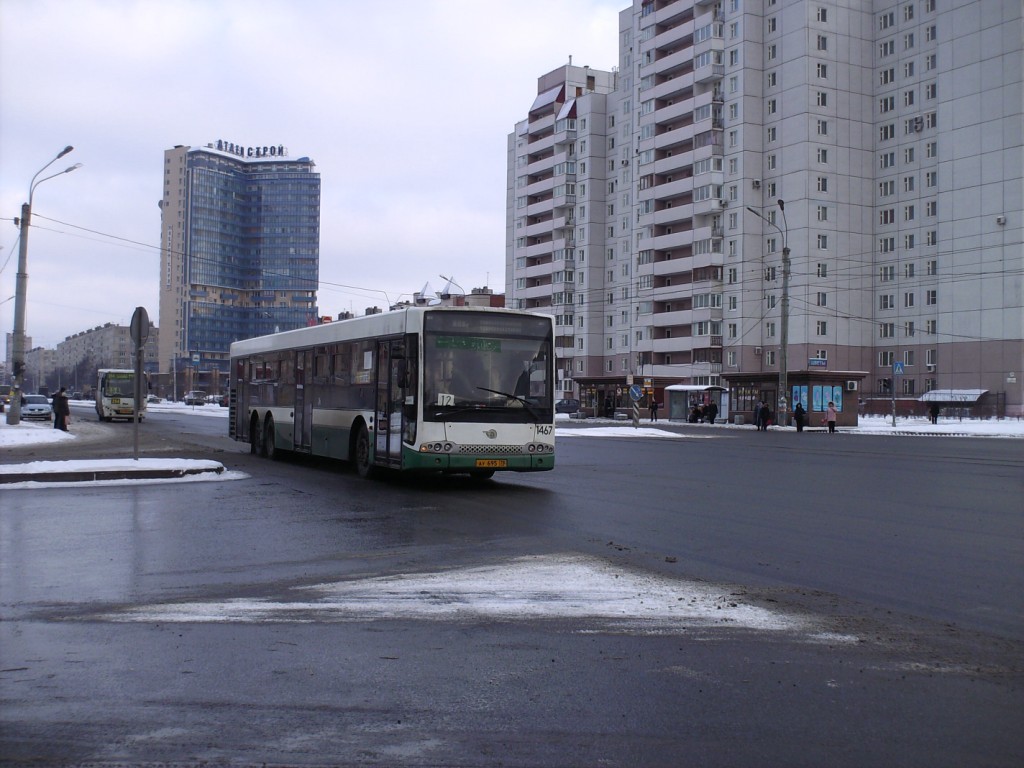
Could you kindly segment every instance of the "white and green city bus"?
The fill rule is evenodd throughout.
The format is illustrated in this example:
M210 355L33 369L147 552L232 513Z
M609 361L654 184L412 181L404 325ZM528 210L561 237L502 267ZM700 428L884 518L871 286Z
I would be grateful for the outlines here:
M543 471L554 467L554 318L515 310L439 306L407 308L235 342L231 346L230 434L236 440L249 442L252 452L273 458L280 450L350 461L366 477L379 468L466 474L488 478L496 471Z
M99 369L95 394L95 408L100 421L111 421L115 419L124 419L131 420L135 414L135 371L131 369ZM141 399L138 405L138 417L140 421L144 418L147 406L147 396L149 392L148 380L144 374Z

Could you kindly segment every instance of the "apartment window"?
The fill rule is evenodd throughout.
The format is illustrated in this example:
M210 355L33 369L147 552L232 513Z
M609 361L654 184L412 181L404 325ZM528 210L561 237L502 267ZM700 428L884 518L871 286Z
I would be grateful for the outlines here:
M817 35L817 50L822 51L827 51L827 37L823 35Z
M889 152L884 152L879 155L879 165L881 169L884 169L895 166L895 154L894 150Z
M937 268L938 260L929 260L926 265L926 274L929 276L934 276L938 274Z
M737 240L730 240L728 247L728 254L731 258L737 256Z
M816 336L826 336L827 334L828 326L827 321L820 320L816 322Z
M827 277L828 271L828 263L817 263L817 278L823 278Z
M886 197L895 194L895 180L890 179L879 183L879 197Z
M915 303L915 294L912 292L904 292L904 307L909 308L914 307Z
M767 103L767 112L770 116L776 114L777 108L777 104L776 99L769 99Z
M729 66L737 66L739 63L739 53L738 49L733 49L729 51Z
M937 216L937 201L930 201L926 203L926 215L930 217Z
M914 45L914 33L908 33L904 35L903 41L905 50L913 49Z
M736 284L738 281L738 273L737 268L729 268L727 272L727 282L730 284Z
M776 323L770 321L765 324L765 330L766 336L770 338L775 337L776 333Z
M905 234L904 237L904 250L911 250L915 248L915 244L916 240L914 234Z
M770 143L776 141L776 127L769 127L767 130L767 141Z
M908 147L904 149L904 159L905 163L913 163L915 159L915 147Z
M827 206L817 206L817 221L828 221L828 210Z
M914 105L915 101L915 93L912 89L904 92L904 106L908 107Z
M768 170L775 170L777 157L774 153L767 155L766 161Z
M737 367L737 356L735 351L727 351L727 365L730 367Z
M926 100L934 100L937 96L937 83L931 83L925 86L925 96Z
M819 176L817 179L817 191L824 193L828 191L828 181L827 177Z
M880 282L887 282L895 279L895 265L884 265L880 267Z
M819 119L815 122L817 122L817 135L824 136L828 135L828 121Z
M925 363L932 366L936 365L937 355L935 349L928 349L924 352L926 352Z
M904 70L904 77L909 78L914 76L914 62L910 61L905 63L903 68Z
M915 176L906 176L903 180L904 191L909 192L914 191L915 187Z
M776 267L766 267L764 270L764 281L776 281Z
M931 335L935 335L937 332L937 320L933 319L928 319L930 320L926 320L926 325L925 330L927 334Z
M775 87L777 84L777 75L774 71L768 73L767 78L767 87Z
M738 103L733 103L729 105L729 120L734 121L738 119Z
M767 60L772 61L777 58L777 44L772 44L767 47ZM735 51L731 52L735 54Z
M879 44L879 56L883 57L894 54L895 50L895 41L891 39Z
M914 8L913 4L908 4L904 6L904 18L907 22L914 18Z
M926 71L936 70L937 66L937 54L930 54L925 57L925 67Z
M915 275L915 266L913 262L907 262L904 266L904 271L905 277L909 278L913 278Z
M828 9L824 7L816 7L816 18L817 22L822 23L826 23L828 19Z
M924 5L924 10L927 14L935 11L935 0L925 0Z
M913 221L915 217L915 205L908 205L904 207L904 221Z
M828 150L825 148L817 148L817 162L820 164L828 164Z
M886 68L880 72L879 77L880 81L880 85L887 85L893 83L895 80L895 68Z
M894 350L883 350L878 353L878 363L880 367L891 367L894 361Z
M771 34L777 31L777 26L776 17L772 16L767 19L767 33Z
M729 79L729 93L736 93L738 90L738 76L731 76Z
M774 350L766 350L765 353L765 361L766 365L771 366L775 366L775 358L776 354Z
M925 120L925 128L937 128L937 112L930 112L925 114L924 118Z
M775 198L776 194L776 182L769 182L766 188L767 198L771 199ZM773 211L769 213L774 213Z
M878 327L879 333L879 338L893 338L895 335L895 330L894 323L880 323Z
M817 306L823 307L827 306L827 292L817 292L816 301Z
M895 209L891 208L886 209L881 209L879 212L879 225L892 225L895 221Z
M879 111L883 114L895 110L895 97L891 95L883 97L879 99Z
M766 242L766 249L768 253L773 253L777 251L776 244L776 239L773 237L769 237Z
M884 30L889 28L895 26L895 16L893 10L879 15L879 30Z
M729 311L736 311L738 308L738 297L734 295L729 295L727 305Z
M828 234L818 234L817 237L818 250L828 250Z
M730 39L736 39L739 34L739 22L732 22L729 27L730 33Z
M904 395L911 395L916 394L916 383L915 379L908 377L904 377L902 380L902 390Z
M894 308L895 304L895 296L892 294L883 294L879 296L879 310L890 310Z
M884 253L895 252L895 237L885 237L879 239L879 252Z
M827 79L828 76L827 71L828 71L827 64L823 63L816 63L816 74L818 79Z
M926 291L926 304L932 306L937 304L937 290L932 289Z
M937 144L936 140L931 142L928 142L925 146L927 158L933 158L937 157Z
M729 147L733 147L737 146L738 140L738 132L735 130L731 130L728 134Z
M904 325L904 335L907 337L915 337L915 325L914 321L907 321Z

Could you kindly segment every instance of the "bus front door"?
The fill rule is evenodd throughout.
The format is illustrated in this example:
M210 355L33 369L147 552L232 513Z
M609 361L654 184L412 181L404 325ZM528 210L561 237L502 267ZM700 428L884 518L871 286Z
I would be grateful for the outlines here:
M401 466L401 445L403 430L403 406L405 399L404 379L403 375L405 363L405 343L403 339L378 340L377 355L377 388L375 458L375 464L382 466Z

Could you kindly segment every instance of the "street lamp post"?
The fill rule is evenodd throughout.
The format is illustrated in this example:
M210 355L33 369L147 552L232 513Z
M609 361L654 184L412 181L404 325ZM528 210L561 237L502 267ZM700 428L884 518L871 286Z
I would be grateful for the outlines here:
M82 166L78 163L58 173L39 179L39 175L55 162L72 151L73 147L68 145L33 176L30 186L28 202L23 204L21 213L18 269L16 277L15 314L12 338L12 366L14 375L10 406L7 412L7 425L19 425L21 416L21 400L25 366L25 334L27 277L27 245L33 195L36 187L43 182L74 170Z
M782 214L785 229L781 228L759 212L748 206L747 210L760 218L778 231L783 238L782 259L783 275L781 305L781 330L778 408L777 423L784 425L787 423L788 400L788 349L790 304L789 289L791 265L790 252L788 245L788 224L785 214L785 205L784 200L778 198L777 203Z

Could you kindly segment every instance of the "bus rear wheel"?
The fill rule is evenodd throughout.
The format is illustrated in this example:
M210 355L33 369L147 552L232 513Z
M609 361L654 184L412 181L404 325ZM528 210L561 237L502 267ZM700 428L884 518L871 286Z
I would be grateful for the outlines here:
M275 431L273 418L268 416L264 426L262 445L262 454L266 457L273 460L278 457L275 442Z
M371 445L368 430L364 424L360 424L355 440L354 455L357 472L362 478L369 478L373 473L374 468L371 462Z
M259 426L259 420L257 416L253 414L249 428L249 435L250 451L251 455L260 455L262 451L261 444L261 436Z

